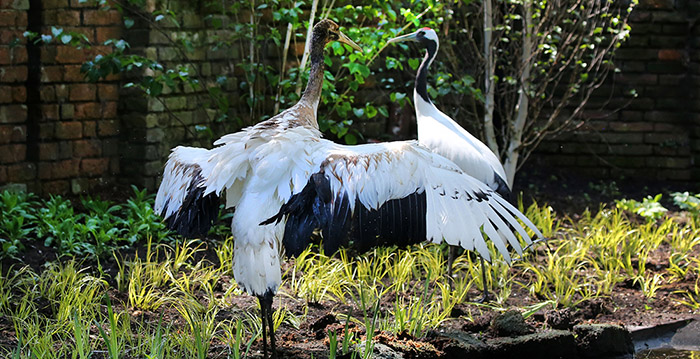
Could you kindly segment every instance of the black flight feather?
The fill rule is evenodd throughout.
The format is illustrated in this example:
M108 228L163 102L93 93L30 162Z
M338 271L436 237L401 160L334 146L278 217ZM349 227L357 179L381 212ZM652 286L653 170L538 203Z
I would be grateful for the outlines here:
M283 242L287 255L294 256L300 254L309 244L311 235L315 229L320 229L323 237L325 253L331 254L344 246L352 246L363 252L379 245L409 245L426 240L426 216L427 204L425 191L417 191L403 198L390 200L384 203L377 209L368 209L356 198L354 205L354 212L350 210L350 200L345 192L333 196L330 187L330 179L320 172L311 176L305 187L298 193L292 196L288 202L282 205L279 212L260 224L264 225L280 221L287 215Z
M166 225L172 230L185 237L196 237L206 235L211 227L218 217L220 204L219 197L214 193L203 195L206 187L198 186L204 181L198 170L188 188L187 194L179 210L175 212L165 219Z

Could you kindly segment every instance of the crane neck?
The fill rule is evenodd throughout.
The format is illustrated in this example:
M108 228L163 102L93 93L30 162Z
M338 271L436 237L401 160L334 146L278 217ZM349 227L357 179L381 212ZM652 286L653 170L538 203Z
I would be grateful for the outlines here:
M428 103L432 103L428 95L427 89L427 85L428 69L430 65L436 56L438 47L437 43L429 40L426 44L426 53L424 58L418 70L415 85L415 91L422 99Z
M300 99L299 103L310 107L313 109L314 119L314 127L317 127L316 121L316 114L321 94L324 77L324 48L327 40L321 38L314 32L310 47L310 72L307 85Z

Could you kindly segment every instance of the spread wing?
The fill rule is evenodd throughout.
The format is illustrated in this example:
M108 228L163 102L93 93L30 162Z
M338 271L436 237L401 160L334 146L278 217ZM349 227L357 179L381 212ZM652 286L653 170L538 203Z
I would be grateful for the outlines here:
M306 185L294 193L275 216L262 223L267 224L287 218L283 241L288 254L297 255L307 247L312 230L321 229L326 253L332 253L341 246L353 245L363 250L379 245L405 245L427 240L438 242L442 241L476 251L486 259L490 259L486 238L492 241L506 260L510 261L507 244L511 245L519 254L523 250L516 233L528 244L532 242L524 227L530 228L539 238L543 236L526 217L487 186L462 172L455 164L412 141L350 146L337 145L327 141L320 141L315 152L320 164L317 171L310 175Z

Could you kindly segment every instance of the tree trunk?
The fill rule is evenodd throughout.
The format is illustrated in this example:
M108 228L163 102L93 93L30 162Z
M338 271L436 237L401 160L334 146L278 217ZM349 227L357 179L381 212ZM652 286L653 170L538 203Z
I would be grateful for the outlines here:
M281 82L285 76L287 59L288 54L291 40L291 36L293 31L293 25L291 22L288 24L283 51L283 57L279 80ZM274 112L275 114L279 112L280 104L281 91L281 87L278 83L278 88L275 100Z
M532 4L530 0L523 1L523 32L520 77L519 86L520 86L518 99L515 110L516 116L511 128L504 164L508 183L512 189L520 155L524 128L528 117L529 105L528 89L530 78L530 73L532 57L533 43L535 39L531 32L532 30L531 25L532 15L531 8Z
M490 149L500 158L498 144L496 138L494 126L493 122L495 86L494 80L495 76L495 68L492 39L493 29L493 13L492 0L483 0L484 30L484 57L485 61L484 86L485 93L484 112L484 133L486 142Z

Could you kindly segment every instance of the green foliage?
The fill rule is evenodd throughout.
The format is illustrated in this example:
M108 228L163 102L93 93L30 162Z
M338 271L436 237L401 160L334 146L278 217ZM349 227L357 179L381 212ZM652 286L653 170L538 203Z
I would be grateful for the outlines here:
M649 220L656 220L662 217L668 210L659 203L663 195L658 193L655 197L647 196L641 203L632 199L626 199L616 200L616 206L621 209L635 213Z
M689 211L696 214L700 213L700 194L691 195L688 191L682 193L678 192L671 193L674 202L680 209Z
M36 217L36 212L34 208L35 198L31 193L5 191L0 194L0 259L15 256L24 249L21 241L29 236L37 230L35 223Z
M123 206L97 198L85 197L80 199L81 212L76 212L71 201L60 196L52 196L48 199L39 201L31 194L6 191L0 193L0 257L17 256L23 249L23 242L36 239L43 240L44 246L56 248L60 255L88 255L92 257L103 258L109 255L113 249L151 239L157 242L166 240L170 234L162 220L153 210L154 196L133 186L134 194Z

